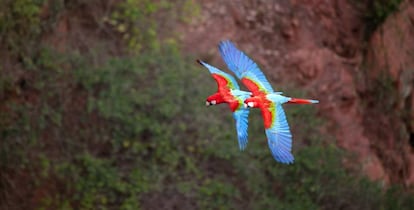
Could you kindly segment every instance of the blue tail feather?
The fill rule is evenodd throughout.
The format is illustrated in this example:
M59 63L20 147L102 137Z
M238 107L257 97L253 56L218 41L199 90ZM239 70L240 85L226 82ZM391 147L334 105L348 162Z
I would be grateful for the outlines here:
M244 150L247 146L248 140L248 121L249 109L246 109L242 108L238 110L236 110L233 114L233 116L235 120L236 124L236 128L239 146L240 150Z

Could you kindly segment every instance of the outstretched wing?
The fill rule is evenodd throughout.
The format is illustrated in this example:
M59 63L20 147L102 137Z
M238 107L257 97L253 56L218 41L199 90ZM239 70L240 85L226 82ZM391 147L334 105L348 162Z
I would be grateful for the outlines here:
M270 84L263 73L255 62L249 58L246 54L236 48L234 44L231 41L228 40L220 42L219 47L220 54L230 70L234 73L251 92L255 95L259 95L274 92Z
M273 156L275 160L281 163L288 164L293 163L294 158L291 152L292 148L292 137L285 113L281 104L279 103L271 102L267 103L267 107L261 108L261 110L265 126L265 131L267 138L269 147Z
M200 60L197 60L200 64L208 69L212 76L216 81L218 86L218 88L226 87L228 89L240 89L234 77L212 66Z
M235 79L230 75L202 61L198 60L197 61L209 70L213 77L216 81L219 89L224 87L230 90L229 92L235 99L234 103L229 104L233 112L233 117L236 123L236 128L239 146L240 150L244 150L246 148L248 140L248 119L249 109L244 108L243 103L246 98L250 96L250 92L241 91Z
M239 107L241 108L239 108L233 112L233 118L235 119L237 135L238 139L239 146L240 150L244 150L246 148L248 141L248 121L249 109L247 109L242 106Z

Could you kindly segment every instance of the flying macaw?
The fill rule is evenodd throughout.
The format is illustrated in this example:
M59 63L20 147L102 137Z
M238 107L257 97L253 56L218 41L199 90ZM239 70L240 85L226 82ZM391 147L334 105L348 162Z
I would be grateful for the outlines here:
M283 96L281 92L274 92L270 84L256 63L241 51L237 49L233 43L227 40L219 43L219 50L221 55L228 67L247 88L253 95L244 101L244 107L260 108L264 123L265 131L268 141L268 145L275 160L281 163L288 164L293 163L294 158L291 152L292 148L292 136L290 130L282 104L286 103L305 104L319 103L317 100L302 99Z
M198 63L207 68L217 83L218 89L216 93L206 98L206 106L214 105L222 103L227 103L229 107L233 113L233 117L235 121L239 146L240 150L244 150L246 148L248 141L248 119L249 109L244 106L244 101L251 96L251 92L241 91L239 86L234 77L204 62L200 60L197 60Z

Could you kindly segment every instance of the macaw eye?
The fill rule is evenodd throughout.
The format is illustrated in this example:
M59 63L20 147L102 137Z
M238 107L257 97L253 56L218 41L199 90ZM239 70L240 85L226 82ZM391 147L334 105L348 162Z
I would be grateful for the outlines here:
M211 103L213 105L217 104L216 103L216 100L212 100Z
M254 107L254 103L253 102L249 102L246 104L250 107Z

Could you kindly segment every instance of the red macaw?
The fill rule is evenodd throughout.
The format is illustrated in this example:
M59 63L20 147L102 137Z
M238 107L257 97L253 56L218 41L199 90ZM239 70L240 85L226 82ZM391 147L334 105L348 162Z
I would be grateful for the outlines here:
M227 103L233 113L233 117L236 123L236 127L238 139L239 146L240 150L244 150L246 148L248 141L248 119L249 109L246 107L244 107L244 100L251 96L251 92L241 91L234 77L202 61L197 60L201 65L207 68L217 83L218 89L216 93L206 98L206 106L214 105L222 103Z
M219 50L225 62L229 68L242 82L251 92L252 96L246 99L244 102L245 107L260 108L264 123L265 131L267 138L269 147L273 156L276 161L286 164L293 163L294 158L291 152L292 148L292 137L286 117L285 113L282 107L283 103L307 104L318 103L317 100L302 99L283 96L281 92L274 92L270 84L256 63L241 51L236 48L233 43L227 40L219 43Z

